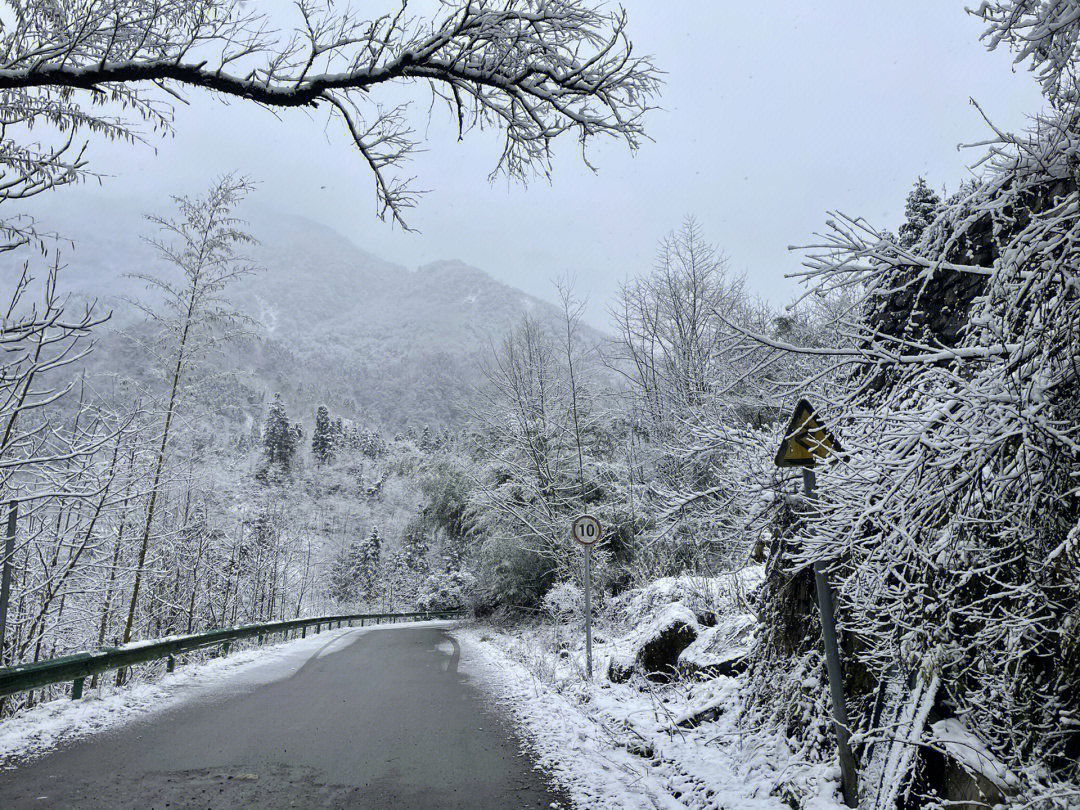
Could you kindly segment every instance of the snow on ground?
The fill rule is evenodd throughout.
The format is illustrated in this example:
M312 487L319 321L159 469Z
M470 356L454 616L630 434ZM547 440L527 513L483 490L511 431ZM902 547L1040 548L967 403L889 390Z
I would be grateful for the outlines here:
M740 721L746 677L722 675L657 684L635 671L622 683L611 683L607 675L611 659L629 665L642 637L652 637L676 619L700 632L698 649L686 648L703 666L743 656L755 622L746 612L746 593L761 580L757 569L746 570L718 578L668 578L620 596L594 631L594 677L591 686L584 679L584 643L577 622L526 625L504 632L488 626L460 627L454 631L462 646L461 671L473 677L517 721L539 759L539 765L565 787L578 806L592 810L682 809L691 810L839 810L839 767L797 760L794 746L779 731L746 728ZM716 626L698 627L698 613L715 617Z
M567 789L578 806L592 810L706 810L791 810L776 791L781 782L796 783L805 810L838 810L838 769L792 761L785 739L775 735L749 732L737 725L742 679L719 677L710 681L664 686L642 683L610 684L598 672L590 689L573 670L578 662L555 664L536 661L537 642L526 635L513 637L484 628L460 628L453 631L463 647L462 670L481 684L524 730L542 768ZM685 728L678 723L708 708L717 717Z
M364 628L344 628L309 634L304 638L240 650L226 656L184 666L178 665L174 673L164 675L150 682L137 682L116 690L113 671L104 672L103 687L87 690L80 701L61 698L37 705L0 722L0 771L13 768L28 759L35 758L63 743L157 712L164 711L196 696L205 696L208 690L238 690L290 677L309 660L339 651L358 635L377 628L429 626L450 626L446 621L434 621L395 625L380 625Z

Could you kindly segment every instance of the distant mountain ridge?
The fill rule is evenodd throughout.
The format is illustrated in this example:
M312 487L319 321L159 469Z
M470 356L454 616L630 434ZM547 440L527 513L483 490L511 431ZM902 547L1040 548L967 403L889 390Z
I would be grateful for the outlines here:
M477 400L476 387L481 383L480 362L526 312L555 329L562 315L554 305L497 281L483 271L457 261L439 261L412 271L365 252L336 231L313 221L252 204L237 212L249 222L249 231L260 242L246 253L263 271L236 283L231 298L258 322L254 345L228 357L249 386L263 395L281 392L292 410L306 411L322 401L345 418L365 418L391 429L420 424L447 426L459 423ZM155 235L155 226L143 218L144 209L126 200L86 211L56 206L47 227L62 232L60 288L81 297L95 298L116 312L114 328L127 327L142 317L125 299L146 297L142 283L127 276L130 272L152 272L161 265L153 248L139 237ZM582 339L593 344L604 339L600 332L583 326ZM167 201L152 212L170 214ZM2 270L5 282L16 267ZM105 339L100 350L107 352L110 341Z

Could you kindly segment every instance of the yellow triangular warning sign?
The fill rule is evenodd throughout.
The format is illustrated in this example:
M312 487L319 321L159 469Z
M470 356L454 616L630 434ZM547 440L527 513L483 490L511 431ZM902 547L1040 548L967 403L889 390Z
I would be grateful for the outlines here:
M840 445L823 426L810 405L806 400L800 400L796 407L793 415L775 459L775 464L780 467L803 466L814 466L818 459L825 459L831 454L837 454L842 452Z

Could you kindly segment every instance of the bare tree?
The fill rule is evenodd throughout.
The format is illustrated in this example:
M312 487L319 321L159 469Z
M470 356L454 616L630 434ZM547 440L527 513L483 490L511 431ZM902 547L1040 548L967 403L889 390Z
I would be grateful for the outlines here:
M155 275L139 275L151 288L164 295L164 312L146 308L147 313L164 328L167 353L161 357L166 364L168 392L164 406L164 421L151 475L149 498L143 523L127 619L121 641L126 644L131 638L149 543L169 447L170 434L182 394L182 385L193 361L211 345L231 334L229 327L239 316L221 295L231 282L253 271L236 252L239 247L252 241L232 212L249 187L246 181L226 176L216 183L204 199L174 198L180 214L180 220L150 217L162 230L165 237L152 242L164 259L181 271L180 283L176 284Z
M624 284L612 313L620 333L608 356L609 365L629 378L655 428L670 431L678 419L710 398L722 380L723 319L743 302L742 279L728 277L725 260L716 247L705 241L699 225L689 217L679 231L667 235L660 244L653 272Z
M36 303L29 303L24 299L34 281L25 267L6 308L0 328L0 344L5 354L0 370L0 486L10 487L8 480L12 471L37 461L47 461L42 443L48 428L43 419L27 424L26 417L53 404L70 392L73 383L56 385L55 372L78 362L88 350L85 341L93 327L104 320L95 316L91 306L73 318L65 315L65 302L58 297L56 290L56 268L49 272L42 289L43 298L40 310Z
M60 5L49 0L4 1L11 22L0 31L0 168L0 200L21 198L79 178L87 171L82 149L74 139L80 130L129 141L144 137L123 112L167 132L173 123L169 101L197 88L275 109L318 108L339 119L374 175L381 214L403 224L404 211L415 204L418 192L398 173L418 142L407 107L383 95L390 85L403 81L422 84L454 114L460 136L474 127L496 126L506 133L495 169L521 179L548 167L552 140L572 132L584 147L597 136L613 136L636 148L643 134L642 118L659 83L650 60L633 55L623 10L608 11L585 0L473 0L441 3L430 19L411 14L404 1L396 11L369 20L330 0L299 0L290 13L236 0L84 0ZM56 144L29 145L28 129L49 124L59 135ZM27 232L8 222L11 241L25 241Z

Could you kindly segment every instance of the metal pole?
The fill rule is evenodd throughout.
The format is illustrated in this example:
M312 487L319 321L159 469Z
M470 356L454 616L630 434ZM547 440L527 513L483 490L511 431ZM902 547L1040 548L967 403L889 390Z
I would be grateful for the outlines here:
M591 683L592 677L592 661L591 608L591 545L585 545L584 577L584 599L585 621L586 653L586 664L587 678Z
M858 806L858 780L856 766L849 739L849 725L844 696L841 665L836 635L834 605L824 562L819 560L814 563L815 587L821 620L827 672L841 771L842 790L846 806L854 808ZM815 476L812 469L803 467L804 493L812 501L815 497Z
M17 522L17 501L12 500L9 504L7 531L4 547L2 575L0 575L0 666L3 662L3 654L10 589Z

